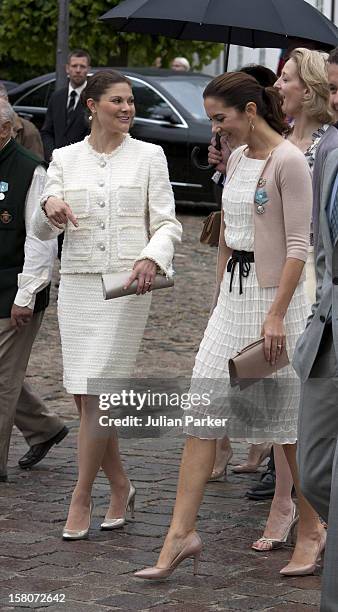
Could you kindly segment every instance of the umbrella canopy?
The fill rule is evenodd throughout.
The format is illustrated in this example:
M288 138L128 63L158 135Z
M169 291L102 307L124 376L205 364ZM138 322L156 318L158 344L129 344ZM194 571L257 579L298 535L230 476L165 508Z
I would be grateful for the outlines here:
M191 40L200 40L253 47L288 47L291 39L301 39L315 42L326 47L335 47L338 43L338 29L320 12L304 0L161 0L125 0L103 15L100 19L109 21L116 31L163 35L173 38Z

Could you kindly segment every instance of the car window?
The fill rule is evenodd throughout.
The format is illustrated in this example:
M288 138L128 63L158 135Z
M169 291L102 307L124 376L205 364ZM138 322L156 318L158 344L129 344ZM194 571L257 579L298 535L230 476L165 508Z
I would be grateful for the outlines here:
M172 115L174 111L162 97L155 91L143 83L133 80L132 82L133 92L135 100L136 117L155 120L164 120L168 115Z
M22 105L36 107L47 107L50 98L55 89L55 81L51 81L43 84L26 93L15 102L16 105Z
M203 102L203 91L211 79L206 76L196 77L189 78L188 75L186 78L182 77L165 77L158 81L162 87L184 107L196 119L202 119L207 120Z

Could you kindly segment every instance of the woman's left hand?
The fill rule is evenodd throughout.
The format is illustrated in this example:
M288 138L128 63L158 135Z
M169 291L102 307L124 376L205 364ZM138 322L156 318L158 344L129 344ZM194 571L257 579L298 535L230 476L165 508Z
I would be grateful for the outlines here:
M275 365L282 351L286 344L285 328L282 315L268 314L263 325L261 334L265 339L264 347L265 359L273 365Z
M152 284L155 278L156 274L156 263L148 259L144 259L136 263L125 287L126 290L136 278L138 280L138 284L136 293L137 295L144 294L152 289Z

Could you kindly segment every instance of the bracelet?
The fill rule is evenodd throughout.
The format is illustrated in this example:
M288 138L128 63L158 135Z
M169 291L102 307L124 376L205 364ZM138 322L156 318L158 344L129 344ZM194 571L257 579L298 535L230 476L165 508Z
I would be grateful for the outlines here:
M49 196L44 197L40 204L41 209L47 218L48 218L47 211L46 213L45 206L49 197L55 197L51 195L47 195Z
M48 218L47 211L46 213L45 207L46 201L44 201L44 202L40 204L41 209L46 217Z

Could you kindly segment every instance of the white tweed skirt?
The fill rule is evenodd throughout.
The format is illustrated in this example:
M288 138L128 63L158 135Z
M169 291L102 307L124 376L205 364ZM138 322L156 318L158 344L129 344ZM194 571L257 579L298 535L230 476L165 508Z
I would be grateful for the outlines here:
M253 443L260 443L269 441L281 444L297 442L297 426L300 395L300 383L296 374L291 365L279 371L277 375L254 384L244 391L230 386L228 360L248 344L258 339L261 335L262 325L275 296L277 288L261 288L258 282L253 262L248 278L242 278L243 294L239 295L239 271L237 266L234 274L232 291L229 292L230 273L225 271L217 304L210 318L197 354L193 371L190 393L199 395L208 394L210 402L197 402L184 413L184 433L205 439L213 439L220 438L227 434L233 439L246 440ZM286 331L287 352L291 362L297 340L305 327L310 308L304 282L297 286L284 320Z
M148 317L151 301L151 293L140 296L130 296L104 301L100 274L91 273L84 274L62 274L59 290L58 305L58 315L61 339L64 372L63 381L67 392L74 394L88 394L88 381L103 379L128 378L132 375L138 351Z

